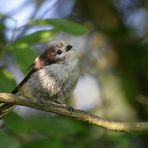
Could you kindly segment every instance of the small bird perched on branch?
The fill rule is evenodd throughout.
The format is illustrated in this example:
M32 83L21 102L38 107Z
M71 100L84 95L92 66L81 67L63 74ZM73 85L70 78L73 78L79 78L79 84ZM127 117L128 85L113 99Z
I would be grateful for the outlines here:
M20 83L11 93L18 95L19 95L32 99L38 99L38 101L51 101L60 102L65 98L69 97L76 85L80 75L79 68L78 59L76 53L72 47L71 45L66 45L66 43L62 41L58 42L56 42L53 44L48 45L48 47L42 54L37 57L32 65L31 65L27 74L25 77ZM0 118L4 116L7 113L14 107L12 104L6 103L0 103Z

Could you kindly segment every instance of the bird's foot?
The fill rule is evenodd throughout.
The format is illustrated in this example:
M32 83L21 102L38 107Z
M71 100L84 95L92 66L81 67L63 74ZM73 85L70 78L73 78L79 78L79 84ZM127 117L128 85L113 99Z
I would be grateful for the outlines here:
M67 109L70 113L71 115L74 109L73 108L73 107L63 103L59 101L54 101L54 103L57 103L55 104L63 107L66 107Z

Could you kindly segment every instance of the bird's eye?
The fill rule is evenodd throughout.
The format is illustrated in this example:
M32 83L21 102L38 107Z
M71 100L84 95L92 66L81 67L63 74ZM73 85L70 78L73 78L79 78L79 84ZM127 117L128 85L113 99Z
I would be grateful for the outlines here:
M68 51L73 47L71 45L67 45L66 47L66 51Z
M57 50L57 54L59 54L59 55L63 52L61 50Z

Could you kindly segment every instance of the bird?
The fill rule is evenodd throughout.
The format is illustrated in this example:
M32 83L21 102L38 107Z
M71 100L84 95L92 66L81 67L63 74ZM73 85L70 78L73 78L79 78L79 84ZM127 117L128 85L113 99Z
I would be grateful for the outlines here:
M80 76L80 71L78 57L76 52L75 49L73 49L72 45L68 44L63 41L58 41L47 45L49 46L37 57L33 63L29 68L27 73L23 80L11 91L12 94L19 95L33 100L34 102L35 100L42 101L49 101L58 102L59 104L66 98L70 97L74 89L75 88ZM0 119L14 108L14 105L7 103L0 103Z

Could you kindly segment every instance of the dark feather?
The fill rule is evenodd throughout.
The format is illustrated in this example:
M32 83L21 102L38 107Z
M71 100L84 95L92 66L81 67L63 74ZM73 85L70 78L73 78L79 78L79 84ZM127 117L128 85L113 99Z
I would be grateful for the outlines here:
M14 87L16 88L12 90L11 93L16 94L19 90L19 89L30 77L36 70L34 67L34 65L33 63L31 68L30 66L30 69L26 76L24 78L17 86L18 87Z

